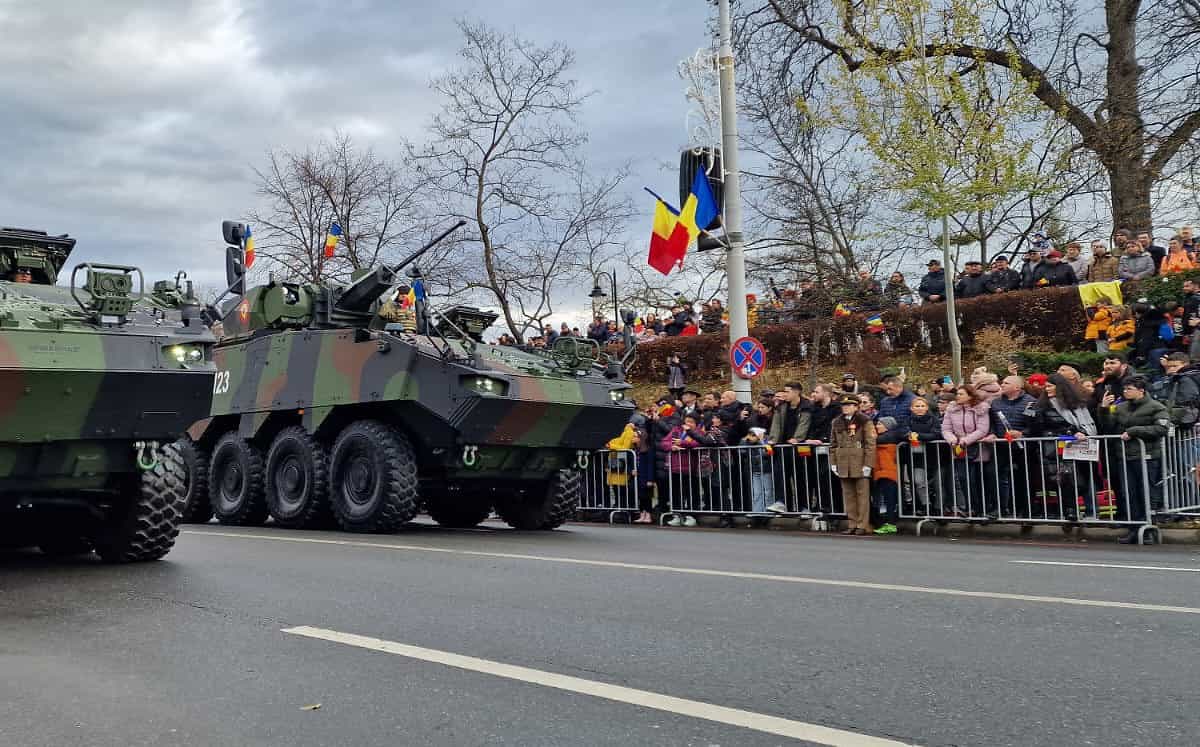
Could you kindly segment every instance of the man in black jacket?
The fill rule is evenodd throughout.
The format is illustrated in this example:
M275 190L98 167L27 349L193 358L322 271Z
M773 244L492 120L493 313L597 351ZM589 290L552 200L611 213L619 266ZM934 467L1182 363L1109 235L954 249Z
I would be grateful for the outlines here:
M1026 252L1024 261L1020 270L1021 288L1032 288L1035 281L1034 273L1042 264L1042 260L1041 251L1035 247L1031 247Z
M1028 517L1031 509L1028 499L1030 493L1027 477L1038 472L1038 443L1024 444L1019 439L1037 436L1036 427L1037 401L1024 391L1025 380L1019 376L1010 375L1001 382L1001 395L990 403L993 431L998 440L994 446L995 468L1001 515L1005 517Z
M1036 267L1032 272L1024 287L1029 288L1072 286L1078 284L1075 274L1071 267L1061 261L1063 255L1056 249L1051 249L1046 256L1046 260Z
M965 272L958 280L955 285L956 298L967 299L987 294L986 279L983 273L982 262L973 260L965 262Z
M985 288L988 293L998 293L1018 290L1021 286L1021 274L1010 268L1008 258L1002 255L998 255L993 259L991 271L985 275Z
M1200 286L1194 280L1184 280L1182 289L1184 293L1183 305L1184 311L1183 324L1184 334L1190 336L1191 340L1189 350L1189 356L1192 361L1200 362Z
M1122 396L1124 381L1134 375L1134 371L1121 352L1111 351L1106 356L1102 364L1102 377L1096 381L1091 401L1093 409L1098 407L1105 394L1113 394L1118 400Z
M945 301L946 285L945 273L941 266L941 262L935 259L927 263L928 272L921 280L918 290L920 297L927 303L939 303Z

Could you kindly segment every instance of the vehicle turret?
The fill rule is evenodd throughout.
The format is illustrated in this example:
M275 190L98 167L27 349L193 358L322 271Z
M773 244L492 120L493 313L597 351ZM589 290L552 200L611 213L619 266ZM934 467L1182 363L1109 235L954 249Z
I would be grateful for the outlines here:
M52 236L44 231L20 228L0 227L0 280L46 285L55 285L59 274L77 241L66 234Z
M137 267L89 262L75 265L63 286L57 284L76 239L36 230L0 228L0 350L0 391L6 392L0 422L0 546L37 546L50 555L82 555L94 551L108 562L151 560L164 556L173 546L188 498L185 444L176 442L189 425L210 411L214 372L212 352L216 339L199 317L199 305L181 272L174 281L157 282L148 295L142 273Z
M224 333L228 336L249 335L261 330L278 330L302 328L366 328L376 322L379 300L403 281L401 273L429 250L463 225L466 221L460 221L395 265L382 265L372 270L358 271L349 285L343 286L331 283L300 283L276 281L273 277L265 284L246 291L240 303L214 316L223 316ZM224 295L240 293L245 283L242 242L247 232L243 224L226 221L223 227L223 235L228 244L226 265L229 287ZM420 277L415 267L410 274Z

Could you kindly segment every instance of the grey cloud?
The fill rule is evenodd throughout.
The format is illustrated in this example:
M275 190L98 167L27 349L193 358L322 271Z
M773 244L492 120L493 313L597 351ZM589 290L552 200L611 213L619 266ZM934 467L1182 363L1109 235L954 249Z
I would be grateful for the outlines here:
M466 15L544 42L559 39L577 50L580 85L599 91L582 112L581 123L590 133L589 155L601 166L634 161L630 194L644 184L670 190L675 177L658 172L658 161L672 161L683 138L684 101L675 63L706 43L707 5L693 1L583 3L445 1L432 8L425 2L286 2L282 0L161 0L153 4L131 0L45 0L7 4L0 0L0 95L9 116L0 147L0 223L70 233L79 239L77 259L137 263L152 277L166 277L182 267L202 282L217 285L221 277L218 222L245 214L255 202L253 168L271 147L299 147L339 127L387 154L401 138L419 140L438 103L426 88L427 79L454 61L459 42L454 20ZM649 229L649 205L644 223L630 227L633 242Z

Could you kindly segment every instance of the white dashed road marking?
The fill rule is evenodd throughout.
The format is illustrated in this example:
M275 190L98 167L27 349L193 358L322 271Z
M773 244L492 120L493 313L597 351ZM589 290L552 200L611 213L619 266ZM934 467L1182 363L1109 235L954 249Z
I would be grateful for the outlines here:
M1096 568L1139 570L1200 573L1200 567L1177 567L1155 566L1123 564L1093 563L1054 561L1014 560L1009 562L1015 564Z
M435 553L474 557L493 558L701 576L742 579L843 588L1051 604L1086 607L1200 615L1200 608L1157 604L1147 604L1077 598L981 591L783 575L670 566L512 553L464 550L357 540L342 540L235 532L184 530L189 535L246 539L260 541L284 542L370 548L397 551Z
M896 747L905 743L814 724L641 690L499 662L359 635L306 626L282 629L283 633L327 641L527 683L679 715L833 747Z

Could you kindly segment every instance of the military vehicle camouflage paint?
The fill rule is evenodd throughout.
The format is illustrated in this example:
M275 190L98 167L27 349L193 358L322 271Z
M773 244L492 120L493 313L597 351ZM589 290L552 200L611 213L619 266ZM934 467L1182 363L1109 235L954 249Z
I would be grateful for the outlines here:
M627 423L632 410L620 365L597 362L594 345L566 343L554 352L530 352L480 343L476 336L495 316L462 307L428 316L425 335L388 323L377 314L379 298L401 282L397 268L380 268L347 287L277 283L252 289L224 315L224 337L216 348L212 415L189 430L201 458L212 456L208 472L211 509L224 524L262 523L268 514L285 526L315 526L334 518L347 531L390 531L414 516L422 505L444 525L471 525L483 520L493 508L514 526L533 528L557 527L573 510L578 490L578 467Z
M210 406L212 382L211 349L215 339L199 318L200 307L181 280L157 282L149 295L133 287L142 274L133 267L86 264L75 267L69 288L54 285L76 240L29 230L0 228L0 314L0 545L38 545L53 554L79 554L93 550L109 561L147 560L164 556L174 543L185 498L185 473L176 439Z

